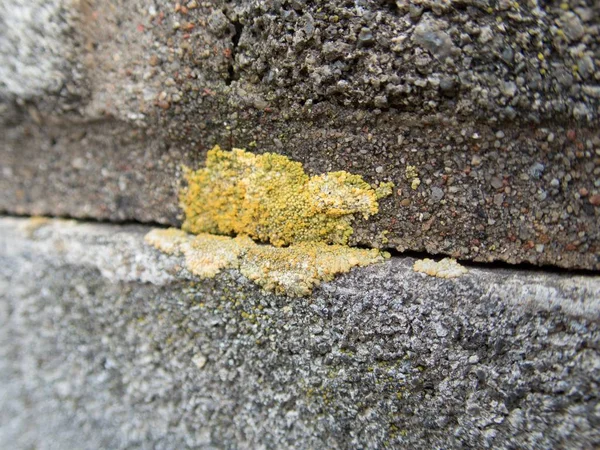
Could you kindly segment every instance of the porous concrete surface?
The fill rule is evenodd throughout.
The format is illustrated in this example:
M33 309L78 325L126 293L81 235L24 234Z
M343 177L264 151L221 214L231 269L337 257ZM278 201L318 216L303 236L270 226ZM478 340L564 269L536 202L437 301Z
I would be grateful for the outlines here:
M18 18L8 29L0 29L3 61L26 61L14 67L42 67L57 54L63 88L57 93L46 78L26 77L22 68L1 72L6 87L0 94L0 211L13 214L36 214L179 224L177 197L182 164L198 166L211 146L246 148L255 152L275 151L303 163L311 175L341 169L363 175L369 182L392 181L398 186L392 197L383 201L380 214L368 222L358 222L353 244L443 254L478 261L496 260L598 270L600 266L600 139L598 135L599 19L597 2L575 0L559 2L417 1L306 2L302 1L184 2L115 0L111 2L51 0L38 3L48 10L68 9L68 20L60 14L47 20L68 25L62 35L43 20L41 46L29 45L26 59L13 37L27 32L29 22L37 26L43 16L24 19L18 9L28 2L9 0L2 7ZM406 165L416 166L422 184L414 191L405 176Z
M46 96L52 96L51 103L58 107L56 97L61 99L62 112L79 105L81 98L87 94L80 83L84 73L83 63L76 38L76 25L78 21L78 11L73 7L79 2L68 0L12 0L0 2L0 100L17 100L22 104L27 101L39 101Z
M597 393L600 376L600 277L470 267L469 274L449 281L412 272L413 258L394 258L383 264L355 270L315 290L310 298L288 298L264 293L234 270L202 283L183 270L183 260L162 254L142 242L148 227L4 218L0 219L0 446L13 449L46 448L451 448L594 448L600 445L600 404Z

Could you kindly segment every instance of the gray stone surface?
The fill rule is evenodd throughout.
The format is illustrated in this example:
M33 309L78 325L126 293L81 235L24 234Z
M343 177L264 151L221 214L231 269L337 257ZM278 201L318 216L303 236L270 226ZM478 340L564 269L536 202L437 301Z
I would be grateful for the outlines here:
M5 448L385 448L592 448L600 446L600 406L597 383L600 378L600 281L598 277L496 269L471 268L469 274L455 280L441 280L411 271L412 258L393 258L387 263L354 271L318 288L310 299L287 298L264 293L234 270L200 282L183 270L181 259L165 256L142 243L147 227L4 218L0 219L0 447Z
M75 2L59 0L50 1L44 0L13 0L0 2L0 99L39 100L45 95L60 96L68 93L73 97L81 97L82 93L77 91L75 84L82 74L78 52L73 38L78 14L73 7Z
M600 6L594 1L575 0L546 2L401 0L174 2L163 0L0 0L0 213L178 225L181 221L177 200L182 165L197 167L213 145L279 152L303 163L311 174L341 169L360 174L369 182L393 181L397 186L374 219L357 222L352 244L451 255L465 259L600 270L600 71ZM591 274L471 267L469 275L449 281L412 272L412 257L395 257L384 264L356 270L316 289L310 298L291 298L265 293L234 270L203 282L185 271L182 259L164 255L142 243L147 226L0 217L0 447L13 449L148 448L593 448L600 447L600 333L600 277ZM422 184L414 191L404 173L407 165L415 166Z
M598 7L594 2L526 2L448 1L212 2L177 8L169 1L68 2L59 0L28 2L12 0L1 3L11 26L0 28L0 87L0 210L12 214L40 214L178 224L176 200L181 164L198 165L212 145L244 147L256 152L275 151L302 162L312 174L345 169L362 175L370 182L393 180L398 187L373 221L358 223L354 244L452 255L478 261L497 260L600 270L600 139L598 135L599 32ZM422 182L414 192L404 174L406 165L416 165ZM44 14L27 14L40 4Z

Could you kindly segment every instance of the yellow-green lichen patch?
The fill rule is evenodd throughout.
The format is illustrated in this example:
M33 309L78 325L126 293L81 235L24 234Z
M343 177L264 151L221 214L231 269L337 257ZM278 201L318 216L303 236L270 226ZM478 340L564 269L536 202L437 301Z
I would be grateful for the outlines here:
M248 237L240 237L235 239L225 236L212 235L205 233L194 236L190 235L181 230L172 228L164 230L156 229L148 233L145 238L146 242L165 253L184 256L186 267L190 272L203 278L211 278L224 268L238 268L238 256L244 250L245 246L253 243Z
M376 196L377 199L385 198L393 193L394 183L392 182L382 182L375 188Z
M352 232L351 221L356 213L366 218L378 212L378 199L391 192L391 185L385 182L376 191L359 176L341 171L310 177L305 172L301 164L281 155L269 153L257 155L238 149L224 151L216 146L207 153L206 167L195 171L187 169L185 176L188 184L181 194L180 199L186 218L182 228L188 232L232 235L243 234L257 240L280 246L303 242L320 242L332 244L346 244Z
M392 193L393 183L388 182L372 187L359 176L341 171L309 177L300 163L292 161L285 156L268 153L257 155L238 149L223 151L217 146L208 152L206 167L195 171L186 170L187 187L182 190L180 201L186 217L182 229L152 230L146 237L146 242L169 254L184 255L187 270L203 278L214 277L221 269L234 268L267 290L298 296L309 294L314 286L354 267L381 262L389 255L373 250L356 249L345 246L353 231L351 223L356 213L366 218L378 212L378 200ZM273 244L273 246L256 244L252 239Z
M348 272L352 267L363 266L384 261L384 256L376 249L366 250L315 242L300 243L283 248L257 244L246 236L230 237L207 234L191 235L177 229L153 230L146 235L146 242L167 253L184 256L187 270L203 278L211 278L224 268L238 268L243 275L255 282L265 289L294 296L309 295L312 289L323 281L330 281L336 274Z
M409 181L411 182L411 189L416 190L421 183L416 166L407 165L405 169L405 178Z
M37 230L50 223L50 219L46 217L42 216L31 216L21 227L28 238L32 238L34 234Z
M181 246L187 241L188 235L182 230L174 228L170 228L168 229L155 229L146 234L145 241L149 244L166 253L176 255L182 254Z
M331 281L338 273L345 273L357 266L365 266L375 263L384 261L384 256L376 249L369 250L359 249L338 245L330 245L322 243L309 242L296 244L283 248L279 248L266 245L255 245L250 247L240 260L240 269L241 273L261 286L266 290L297 296L309 295L313 287L324 281Z
M204 233L199 235L188 241L183 247L187 268L191 272L202 277L213 277L224 268L237 268L239 255L244 249L245 244L252 241L248 238L237 237L235 240L225 236L217 236Z
M428 275L446 279L458 277L469 272L468 270L451 258L445 258L438 262L427 258L416 261L413 267L413 271L424 273Z

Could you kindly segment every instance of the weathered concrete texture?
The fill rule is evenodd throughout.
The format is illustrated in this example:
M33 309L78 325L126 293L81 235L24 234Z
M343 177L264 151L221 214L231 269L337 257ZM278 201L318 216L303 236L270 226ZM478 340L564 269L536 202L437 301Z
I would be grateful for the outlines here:
M377 137L349 125L352 114L342 126L334 116L314 128L302 131L303 121L285 125L273 123L256 128L266 141L282 127L292 131L287 147L265 145L261 150L273 150L303 162L309 173L318 174L333 170L344 170L363 175L368 182L393 181L396 185L393 196L382 201L379 214L367 221L356 221L353 244L401 250L420 250L480 261L502 260L513 263L528 261L533 263L592 269L600 269L599 182L600 158L592 155L600 150L588 139L589 147L563 129L559 138L547 129L534 130L537 139L528 139L530 133L518 131L499 132L498 147L473 138L481 126L461 130L449 127L442 133L434 131L433 126L401 126L395 130L384 116L373 120ZM113 119L100 119L86 124L64 121L52 125L27 122L8 127L0 137L2 176L0 180L0 210L13 213L156 222L178 226L181 218L178 202L182 163L195 168L203 162L206 147L201 151L164 141L155 129L134 128ZM407 165L416 165L422 184L414 191L404 173ZM211 129L209 143L228 142L229 134L225 129ZM406 153L392 143L403 139Z
M19 214L70 216L85 218L108 219L115 221L133 220L145 222L177 223L180 215L177 194L180 184L182 162L194 164L193 160L185 158L182 152L154 138L151 130L133 128L121 122L109 119L101 119L87 124L58 121L50 128L33 124L9 128L1 139L8 143L0 153L0 164L2 168L0 208Z
M146 227L81 224L70 222L3 218L0 222L0 443L3 448L379 448L592 448L600 446L600 404L597 393L600 376L600 278L471 268L469 275L453 280L436 279L411 271L412 258L395 258L385 264L357 270L319 288L310 299L293 299L265 294L233 270L201 283L181 269L182 260L164 255L142 244Z
M600 139L598 135L598 6L593 2L553 2L544 6L533 2L407 2L283 2L196 3L177 9L171 1L68 2L61 0L43 1L47 11L68 11L68 15L20 17L17 9L27 2L12 0L2 7L18 20L3 30L2 61L18 61L18 68L1 74L6 86L0 99L0 210L10 213L60 215L179 224L176 206L181 164L198 165L214 144L281 153L303 163L313 175L336 169L362 174L369 182L392 181L398 186L393 197L383 202L381 214L367 223L359 223L353 244L440 253L480 261L499 260L600 270ZM40 31L48 45L29 46L27 58L21 57L14 37L41 21L67 25ZM63 88L57 94L51 77L24 77L23 67L40 67L56 56ZM406 165L415 165L422 183L415 191L405 176Z
M553 118L557 115L593 119L598 116L592 105L598 105L596 93L588 97L582 85L596 85L600 79L595 70L598 46L598 5L593 2L567 2L568 12L555 1L543 6L533 1L514 3L507 1L369 1L349 2L338 1L318 3L311 7L302 2L274 2L269 6L256 2L245 2L233 9L243 27L234 68L240 78L256 85L259 81L273 89L272 97L316 101L333 99L341 104L357 104L378 108L398 107L432 112L446 109L459 114L483 113L497 120L519 116L530 119ZM576 79L583 84L572 92ZM582 51L578 56L575 47Z
M45 0L13 0L0 2L0 100L16 99L21 102L40 99L48 95L53 97L50 102L64 112L80 105L81 98L88 94L81 83L84 70L75 30L79 15L77 10L73 8L77 2L66 0L49 1Z

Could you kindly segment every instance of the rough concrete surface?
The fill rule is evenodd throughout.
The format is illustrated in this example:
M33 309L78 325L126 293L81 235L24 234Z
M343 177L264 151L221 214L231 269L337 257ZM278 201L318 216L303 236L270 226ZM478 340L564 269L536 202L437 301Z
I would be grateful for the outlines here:
M290 1L0 0L0 214L43 215L135 224L84 223L71 220L0 218L0 449L173 448L325 449L350 448L412 448L587 449L600 447L600 276L600 70L600 5L595 0L422 0ZM301 162L309 175L341 170L361 175L368 183L395 182L394 194L380 201L380 213L367 220L355 220L351 245L398 250L388 262L354 270L316 288L310 297L294 298L266 293L234 269L202 281L185 270L184 259L163 254L142 242L150 224L181 225L178 201L183 166L202 167L207 150L218 144L225 149L240 147L254 153L275 152ZM438 279L412 271L413 258L399 254L407 250L453 256L465 261L500 261L589 270L576 272L468 266L469 273L456 279Z
M81 69L78 65L77 44L74 40L75 26L78 19L77 11L72 10L67 1L30 0L32 1L3 1L0 5L0 86L0 97L15 98L22 100L38 99L49 94L54 95L69 92L71 97L80 98L82 93L76 91L74 82L81 77Z
M275 151L303 163L311 175L342 169L362 175L370 182L393 181L398 187L373 220L358 223L353 244L443 254L479 261L525 262L574 268L600 270L600 141L598 130L600 25L597 2L580 0L543 2L475 1L285 1L203 2L131 1L9 0L1 4L11 25L0 29L0 57L8 63L0 74L0 210L13 214L39 214L179 224L176 193L181 181L180 165L198 166L211 146L240 147L256 152ZM422 184L414 191L404 173L407 165L415 166ZM27 14L37 5L43 5L44 15ZM20 46L18 36L29 36Z
M4 448L387 448L592 448L600 446L600 404L597 391L600 377L600 277L471 267L468 275L448 281L412 272L412 258L395 258L383 264L359 269L319 287L310 298L290 298L266 294L233 270L201 283L184 270L182 259L166 256L142 243L148 227L5 218L0 220L0 446Z

